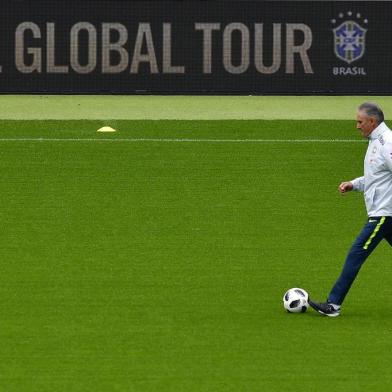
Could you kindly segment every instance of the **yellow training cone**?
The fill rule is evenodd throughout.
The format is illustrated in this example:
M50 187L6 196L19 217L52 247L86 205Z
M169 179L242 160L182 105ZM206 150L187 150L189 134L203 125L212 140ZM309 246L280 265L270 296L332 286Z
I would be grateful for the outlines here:
M104 126L97 130L97 132L116 132L116 130L108 126Z

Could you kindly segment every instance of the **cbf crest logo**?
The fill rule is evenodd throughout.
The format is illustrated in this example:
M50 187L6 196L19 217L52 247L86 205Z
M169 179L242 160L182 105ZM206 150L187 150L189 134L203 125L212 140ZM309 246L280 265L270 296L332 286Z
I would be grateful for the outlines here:
M340 13L337 19L332 19L331 23L338 26L332 29L334 37L334 51L337 58L345 62L349 65L355 61L359 60L365 54L366 46L366 35L367 29L362 26L367 25L368 21L367 19L363 19L360 13L355 14L350 10L346 14ZM333 68L333 74L348 75L364 75L366 74L363 68L356 67L346 68L339 67L341 68Z

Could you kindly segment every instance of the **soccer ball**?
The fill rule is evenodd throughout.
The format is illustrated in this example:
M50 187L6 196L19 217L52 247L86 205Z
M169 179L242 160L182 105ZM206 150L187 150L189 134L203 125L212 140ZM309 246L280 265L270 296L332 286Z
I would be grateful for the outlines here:
M298 288L291 288L284 294L283 301L284 307L288 312L292 313L296 313L305 312L309 306L308 301L308 293L304 289Z

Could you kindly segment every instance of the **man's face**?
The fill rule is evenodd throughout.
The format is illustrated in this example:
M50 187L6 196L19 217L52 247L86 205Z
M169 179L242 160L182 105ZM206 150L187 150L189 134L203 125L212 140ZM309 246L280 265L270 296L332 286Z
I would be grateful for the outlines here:
M367 138L378 125L376 120L374 117L370 117L363 112L363 111L359 111L358 110L356 119L357 121L357 129L361 130L361 135L365 138Z

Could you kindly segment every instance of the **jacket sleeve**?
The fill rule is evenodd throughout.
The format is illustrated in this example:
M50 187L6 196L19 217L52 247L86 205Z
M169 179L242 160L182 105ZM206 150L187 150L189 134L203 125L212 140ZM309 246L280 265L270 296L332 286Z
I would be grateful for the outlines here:
M353 190L363 192L364 190L364 176L357 178L353 180L351 180L351 182L353 185Z
M392 172L392 143L387 143L383 146L382 151L383 159L387 168Z

